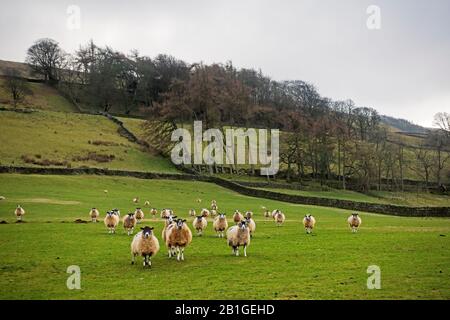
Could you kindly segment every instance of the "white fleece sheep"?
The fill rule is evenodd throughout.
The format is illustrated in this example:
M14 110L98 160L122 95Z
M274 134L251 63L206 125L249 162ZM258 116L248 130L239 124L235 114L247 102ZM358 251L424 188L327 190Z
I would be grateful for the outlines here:
M246 218L244 219L246 222L250 232L250 233L251 238L254 234L256 230L256 225L255 221L251 218Z
M208 209L204 208L201 210L201 215L206 218L210 215L210 211Z
M126 232L127 230L127 235L129 235L133 234L135 226L136 226L137 222L137 220L134 214L133 213L129 213L123 217L123 225Z
M305 228L307 234L313 233L312 232L312 231L315 226L316 221L314 217L310 214L307 215L306 214L303 220L303 224Z
M157 214L158 214L158 210L156 208L152 208L150 211L151 216L152 214L153 219L155 219Z
M283 213L279 210L278 209L274 217L275 223L278 225L276 226L281 226L284 222L285 221L285 217L284 213Z
M243 215L237 210L236 209L233 215L233 220L235 224L237 224L244 219Z
M207 226L207 219L203 216L198 216L194 219L193 224L193 226L196 231L197 231L197 235L200 236L202 235Z
M196 216L196 212L195 209L190 209L189 212L189 216L193 217Z
M141 228L141 231L136 234L133 239L131 244L132 264L134 264L136 256L139 255L143 257L143 265L144 267L148 266L151 267L151 258L157 254L160 248L158 239L154 236L153 231L154 227L146 227Z
M246 258L247 254L246 250L250 243L250 231L245 220L239 222L239 224L232 227L228 229L227 234L227 241L228 245L232 247L232 254L239 256L239 247L242 246L244 247L244 255Z
M119 216L112 211L108 211L104 219L104 223L108 230L109 235L110 234L115 233L115 230L119 222Z
M191 243L192 239L192 233L186 223L186 219L177 219L174 224L169 226L166 232L166 244L169 253L169 257L172 257L174 255L173 252L176 252L178 261L184 260L184 251L187 246Z
M25 210L19 205L18 204L17 208L16 208L14 213L18 221L22 221L22 219L25 214Z
M228 223L225 214L221 213L215 219L213 223L213 228L216 232L219 238L223 238L225 235L225 231L228 227Z
M134 211L135 218L136 216L137 223L140 223L145 217L144 211L140 208L136 208L135 213Z
M92 222L96 223L99 217L99 212L96 208L92 208L89 213L89 215L91 219Z
M358 213L352 213L352 215L348 217L348 219L347 221L352 231L352 233L356 233L362 222L361 218L360 218Z

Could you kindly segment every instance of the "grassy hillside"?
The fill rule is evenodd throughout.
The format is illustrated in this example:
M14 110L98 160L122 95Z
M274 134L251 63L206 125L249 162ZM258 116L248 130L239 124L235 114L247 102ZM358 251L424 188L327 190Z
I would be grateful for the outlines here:
M29 108L33 109L54 111L73 112L77 111L76 107L64 97L54 88L48 85L41 83L29 83L31 94L27 96L23 102L17 106L21 108ZM13 101L8 90L5 86L5 79L0 76L0 105L13 108Z
M27 114L5 111L1 111L0 116L0 136L3 142L0 146L0 161L1 165L64 166L76 167L85 166L129 170L163 172L177 172L170 162L161 157L152 155L142 149L139 145L130 142L118 134L116 124L101 116L46 111Z
M348 211L330 208L310 207L246 197L207 183L175 181L147 181L138 179L88 176L50 176L1 174L0 179L0 195L7 197L0 202L0 219L9 223L0 225L0 299L282 299L450 299L450 219L402 218L362 213L363 224L358 234L351 234L346 223ZM143 270L141 264L131 266L130 261L130 245L132 237L125 234L121 225L116 235L109 235L102 223L73 224L76 218L88 219L88 211L93 206L99 207L103 219L106 210L117 206L124 213L136 207L132 200L136 195L158 208L171 207L180 217L186 217L188 208L201 209L195 200L200 197L206 206L213 199L217 200L221 211L225 211L230 219L233 209L254 210L257 228L248 251L248 257L233 257L225 240L214 237L210 219L204 237L194 236L191 246L186 249L184 263L168 259L163 244L159 254L154 258L152 270ZM276 227L273 222L262 217L261 204L271 209L280 208L286 213L287 221L282 227ZM366 286L368 265L377 265L381 268L382 290L368 290ZM81 267L81 290L67 290L67 268L70 264ZM314 214L318 221L313 235L306 235L299 221L306 212ZM26 210L25 223L14 224L13 210L19 202ZM161 242L162 220L154 220L148 217L144 224L154 226L156 235Z

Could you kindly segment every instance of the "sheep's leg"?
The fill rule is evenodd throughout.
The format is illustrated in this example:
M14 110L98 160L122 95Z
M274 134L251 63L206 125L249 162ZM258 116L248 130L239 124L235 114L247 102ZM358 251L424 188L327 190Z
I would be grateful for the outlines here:
M248 246L244 245L244 256L247 257L246 249L247 247Z
M179 247L176 248L177 252L177 261L180 261L181 255L181 251Z
M181 260L184 261L184 248L181 248Z
M236 256L239 256L239 247L237 247L236 250L235 254L236 252Z
M132 254L132 259L131 264L134 265L135 263L135 258L136 256L133 252Z

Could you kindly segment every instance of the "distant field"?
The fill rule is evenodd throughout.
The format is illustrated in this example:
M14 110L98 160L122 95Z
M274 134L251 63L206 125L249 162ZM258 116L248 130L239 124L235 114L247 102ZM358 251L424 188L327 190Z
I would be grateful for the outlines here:
M373 191L369 194L365 194L357 192L346 190L316 191L294 190L290 189L268 188L256 188L259 189L282 193L312 197L319 197L344 200L363 202L389 204L407 206L450 206L450 197L445 195L438 195L429 193L399 192L379 192Z
M208 183L91 176L48 176L0 174L0 195L7 197L0 201L0 219L9 223L0 225L0 299L437 299L450 299L450 219L404 218L362 213L363 224L358 234L351 234L345 221L350 211L331 208L305 206L247 197ZM103 219L106 210L118 207L123 214L135 208L132 198L137 196L158 208L171 207L179 217L186 217L189 207L199 209L217 199L220 211L226 212L229 218L235 209L254 211L257 225L256 233L248 250L248 257L233 257L225 240L214 237L210 220L204 237L194 236L191 246L186 249L184 263L168 259L163 244L159 254L154 258L152 270L143 270L141 264L131 266L130 261L130 249L131 237L125 234L121 225L116 235L108 235L103 223L75 224L74 219L88 219L88 211L93 206L99 207ZM276 227L273 222L262 217L261 205L272 209L279 208L286 213L287 221L282 227ZM68 290L66 268L71 265L78 265L81 269L81 290ZM368 275L366 271L371 264L381 267L381 290L368 290L366 286ZM306 212L311 212L318 220L313 235L306 235L301 225L301 219ZM26 210L25 223L16 225L13 210L19 202ZM153 221L148 215L144 225L154 226L156 236L161 240L162 220ZM203 200L200 206L196 201L197 197Z
M102 116L47 111L28 114L4 111L0 115L0 136L2 140L8 142L0 144L0 163L4 165L29 165L34 166L33 162L42 163L47 166L65 166L78 167L83 166L129 170L163 172L178 172L169 161L161 157L152 155L142 150L140 146L120 136L117 132L117 125ZM23 159L24 155L28 158L28 163Z
M32 94L27 96L25 100L17 106L17 107L53 111L73 112L77 111L76 107L69 101L65 98L55 89L45 84L39 83L29 83ZM0 77L0 104L7 105L5 106L13 108L13 101L9 93L5 87L5 82L4 78Z

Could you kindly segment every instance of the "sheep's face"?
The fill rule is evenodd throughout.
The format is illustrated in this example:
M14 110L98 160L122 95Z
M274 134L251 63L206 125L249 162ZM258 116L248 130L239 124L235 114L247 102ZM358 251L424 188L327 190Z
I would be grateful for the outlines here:
M356 218L360 215L357 213L352 213L352 217L355 218Z
M167 217L167 221L170 223L172 223L175 219L176 218L178 217L176 216L170 215Z
M247 220L243 220L245 221L241 221L239 224L239 228L242 230L245 230L247 227Z
M221 219L225 219L226 217L226 215L222 213L219 215L220 220Z
M129 220L134 219L134 213L128 213L128 218L131 219Z
M111 216L115 215L115 213L111 211L109 211L108 213L107 211L107 216L109 217L113 217Z
M309 214L310 215L305 215L305 219L308 221L312 220L311 219L311 215Z
M178 229L182 229L183 226L186 221L185 219L178 219L176 222L177 227Z
M142 227L141 230L142 230L142 234L143 238L150 238L148 237L152 236L153 230L155 228L151 227L145 226L147 227Z
M202 221L203 217L204 216L197 216L196 218L199 222Z

